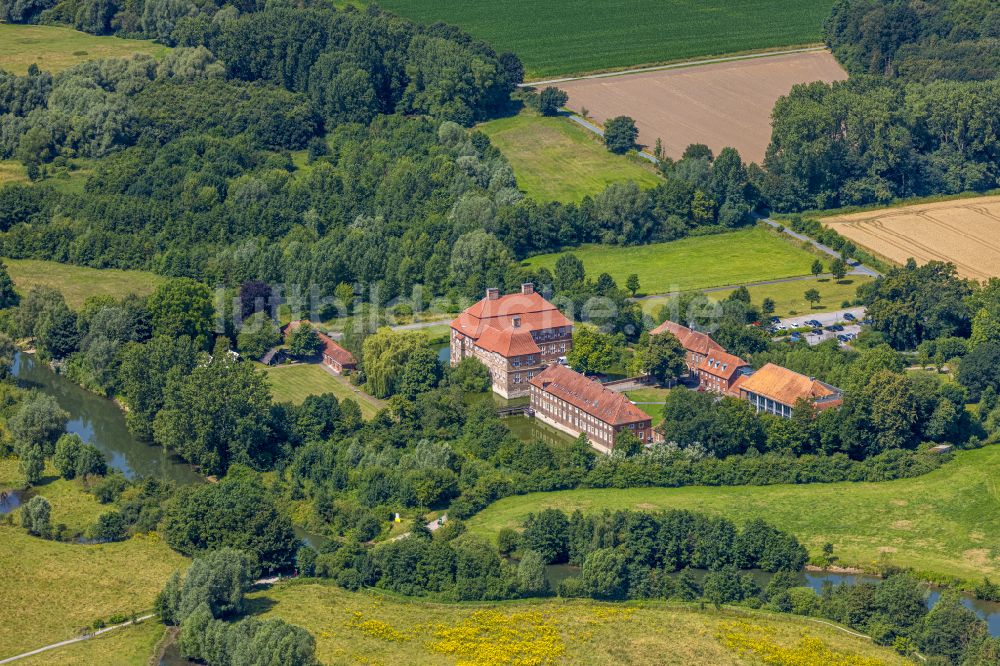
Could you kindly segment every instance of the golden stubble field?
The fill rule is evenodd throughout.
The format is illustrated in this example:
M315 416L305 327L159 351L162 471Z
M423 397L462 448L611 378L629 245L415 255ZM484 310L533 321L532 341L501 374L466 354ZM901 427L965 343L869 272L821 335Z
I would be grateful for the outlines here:
M717 154L725 146L735 147L746 161L762 162L771 136L771 111L778 98L789 93L794 84L821 81L829 82L847 79L847 74L828 51L813 51L609 77L583 79L555 84L569 94L568 108L577 112L586 107L589 117L601 123L612 117L626 115L635 119L639 134L639 143L652 150L657 138L661 139L665 153L670 157L679 158L688 144L705 143Z
M960 276L981 280L1000 276L1000 195L924 204L843 215L822 219L823 223L854 242L894 262L903 263L912 258L921 264L933 260L947 261L955 264Z

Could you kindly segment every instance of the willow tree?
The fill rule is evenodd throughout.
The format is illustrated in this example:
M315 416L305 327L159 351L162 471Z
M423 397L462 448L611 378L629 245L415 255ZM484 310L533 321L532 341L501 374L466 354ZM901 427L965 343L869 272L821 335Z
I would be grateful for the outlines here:
M375 397L386 398L396 392L404 368L411 355L416 351L427 347L427 338L423 333L415 332L398 333L387 328L383 328L364 340L363 347L363 366L366 379L365 389Z

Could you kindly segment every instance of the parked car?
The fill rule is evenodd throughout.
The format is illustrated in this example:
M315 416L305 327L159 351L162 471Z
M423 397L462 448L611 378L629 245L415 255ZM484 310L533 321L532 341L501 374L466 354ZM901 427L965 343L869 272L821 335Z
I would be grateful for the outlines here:
M837 335L837 339L841 342L845 343L849 341L850 339L849 335L843 334L839 334L841 335Z
M769 320L771 324L779 324L781 320L780 319L780 318L776 316L772 316Z
M797 342L801 340L801 334L797 332L793 332L790 336L790 338L789 338L791 342Z
M837 330L837 327L834 325L828 325L823 328L828 331L833 332Z
M822 335L823 331L821 328L814 328L811 332L811 334L816 335Z
M848 312L843 315L844 319L848 321L856 321L856 317L852 313Z
M836 324L831 327L831 330L839 332L844 330L844 326L843 326L839 324Z

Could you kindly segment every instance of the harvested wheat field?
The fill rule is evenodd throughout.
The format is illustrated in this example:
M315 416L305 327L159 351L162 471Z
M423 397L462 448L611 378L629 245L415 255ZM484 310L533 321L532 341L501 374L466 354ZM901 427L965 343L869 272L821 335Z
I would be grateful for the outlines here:
M934 259L955 263L960 276L982 280L991 277L1000 277L1000 195L924 204L837 216L823 219L823 223L856 243L894 262L902 263L912 257L921 264Z
M635 119L639 132L639 142L651 150L657 138L661 139L666 154L677 159L690 143L704 143L716 152L727 146L736 147L746 161L762 162L771 136L771 111L778 98L789 93L794 84L821 81L829 82L847 79L846 73L828 51L811 51L609 77L582 79L555 84L569 94L568 108L578 112L585 108L591 118L601 123L612 117L626 115Z

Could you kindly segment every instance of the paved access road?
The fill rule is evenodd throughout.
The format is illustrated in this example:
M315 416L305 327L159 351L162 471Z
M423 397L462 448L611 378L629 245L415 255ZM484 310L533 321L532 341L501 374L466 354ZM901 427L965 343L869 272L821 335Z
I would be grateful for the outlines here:
M830 256L839 258L841 253L828 246L824 245L809 237L790 230L780 223L765 217L760 217L761 221L776 229L780 229L784 233L798 240L810 243L814 247L820 251ZM866 275L874 278L881 277L879 272L856 261L850 262L852 274Z

